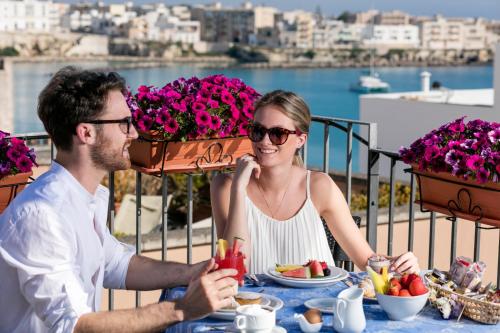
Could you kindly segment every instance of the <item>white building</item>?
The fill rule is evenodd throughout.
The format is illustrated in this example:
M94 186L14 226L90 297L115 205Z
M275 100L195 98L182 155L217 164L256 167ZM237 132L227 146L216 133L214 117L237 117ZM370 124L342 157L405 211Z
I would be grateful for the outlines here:
M419 30L418 26L412 25L368 25L364 31L363 36L363 44L373 46L385 46L393 48L414 48L418 47L420 42L419 37Z
M338 39L339 43L346 44L357 44L361 42L367 26L366 24L346 24L340 29Z
M331 48L338 43L339 39L340 32L344 26L344 22L342 21L327 19L323 19L321 24L316 25L313 31L313 48L323 49L327 49Z
M286 47L309 48L313 47L314 18L312 13L300 10L283 12L282 32L280 30L280 37L281 45Z
M2 0L0 3L0 31L8 31L17 32L22 31L40 33L40 32L47 33L59 30L61 18L61 9L66 8L59 4L55 4L51 1L25 0L20 1L8 0Z

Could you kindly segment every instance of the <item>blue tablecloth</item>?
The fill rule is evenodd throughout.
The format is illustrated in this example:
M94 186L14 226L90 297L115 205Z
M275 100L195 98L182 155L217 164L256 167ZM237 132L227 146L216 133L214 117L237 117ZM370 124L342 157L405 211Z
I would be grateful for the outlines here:
M473 333L492 332L500 332L500 324L494 325L485 325L469 320L464 317L458 322L454 320L443 320L438 310L428 305L419 313L415 320L408 322L394 321L390 320L378 304L373 302L364 302L364 311L366 318L366 327L365 332L445 332L449 333L456 332L469 332ZM259 279L265 281L265 285L261 287L246 285L240 288L241 291L250 291L268 294L278 297L285 302L285 306L277 312L277 321L279 326L283 327L289 332L301 332L300 328L294 317L294 313L303 313L308 310L304 305L305 301L313 298L326 297L336 297L340 291L348 287L342 282L337 283L332 286L324 288L318 288L302 289L285 287L280 285L263 275L259 275ZM231 323L230 322L218 319L207 318L199 320L180 323L168 329L166 333L181 332L201 332L208 331L209 327ZM174 288L161 297L171 300L182 297L186 288ZM332 321L333 315L323 314L324 323L321 332L333 332ZM360 277L351 272L352 277L356 280Z

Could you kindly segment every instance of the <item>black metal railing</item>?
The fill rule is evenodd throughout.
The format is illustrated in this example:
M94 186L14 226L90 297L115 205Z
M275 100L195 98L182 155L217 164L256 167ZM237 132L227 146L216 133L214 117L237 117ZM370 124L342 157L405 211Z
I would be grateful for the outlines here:
M382 160L386 160L389 164L387 172L389 183L388 234L387 252L390 256L393 252L395 216L395 199L396 169L403 166L398 153L377 149L377 124L347 119L313 116L313 124L323 126L322 136L323 152L322 171L327 172L331 171L330 164L333 157L330 153L338 149L332 149L330 140L333 132L340 133L345 139L345 164L343 171L345 179L344 192L347 202L351 203L354 151L356 147L365 166L360 165L360 170L365 169L367 201L365 222L366 230L366 238L373 249L377 249L377 228L379 224L379 204L380 164ZM187 203L186 232L187 262L192 263L193 239L193 174L187 174ZM44 154L49 162L53 159L55 150L48 136L44 133L19 134L15 136L26 140L28 144ZM162 185L161 229L162 237L161 248L163 261L167 258L167 225L168 217L167 208L168 183L166 174L159 175ZM409 227L407 245L408 250L412 251L414 247L415 231L415 216L418 206L413 204L416 194L416 183L413 174L409 174L409 182L411 189L408 208L408 221ZM142 242L141 221L142 174L137 171L135 188L136 196L136 252L140 255ZM428 216L430 224L429 234L428 267L434 267L436 224L436 215L433 211ZM115 203L115 174L110 172L109 177L110 198L109 213L109 224L110 232L114 234ZM452 223L450 261L455 257L457 238L457 223ZM214 222L212 218L211 237L211 254L215 253L216 234ZM478 260L480 242L479 231L476 232L474 258ZM309 147L305 144L302 154L306 167L308 167L308 155ZM498 248L497 286L500 280L500 243ZM114 295L111 289L109 295L109 309L114 309ZM136 292L136 306L140 306L140 293ZM491 230L487 232L500 232L497 230Z

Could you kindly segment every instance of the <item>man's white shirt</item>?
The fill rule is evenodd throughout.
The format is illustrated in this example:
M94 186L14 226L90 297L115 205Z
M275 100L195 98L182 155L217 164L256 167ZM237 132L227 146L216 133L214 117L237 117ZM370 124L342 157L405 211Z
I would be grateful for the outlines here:
M0 217L0 332L72 332L80 316L100 309L103 286L107 288L124 289L128 265L135 249L118 241L109 232L106 226L109 191L104 187L99 185L93 196L63 167L54 161L49 171L41 176L24 190L9 206Z

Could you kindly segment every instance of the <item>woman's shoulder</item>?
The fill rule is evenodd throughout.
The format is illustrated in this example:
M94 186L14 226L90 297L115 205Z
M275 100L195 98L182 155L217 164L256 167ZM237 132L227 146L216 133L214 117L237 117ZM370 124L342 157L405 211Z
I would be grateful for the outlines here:
M319 171L312 171L311 169L310 174L310 179L311 191L317 191L319 192L324 190L328 190L334 183L331 177L326 173Z

